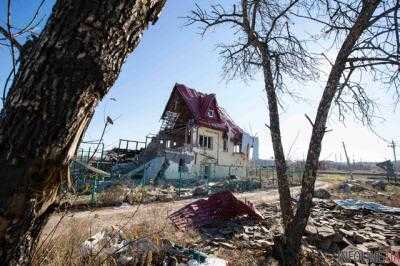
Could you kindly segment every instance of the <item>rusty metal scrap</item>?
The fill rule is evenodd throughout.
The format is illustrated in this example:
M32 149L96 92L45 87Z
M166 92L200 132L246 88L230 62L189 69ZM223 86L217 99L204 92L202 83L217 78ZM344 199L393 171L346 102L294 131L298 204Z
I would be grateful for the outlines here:
M246 216L254 220L262 220L263 218L256 210L252 203L239 200L229 191L224 191L212 195L207 199L201 199L187 205L169 216L169 218L178 229L183 230L190 228L197 228L209 224L220 221L228 220L240 216Z

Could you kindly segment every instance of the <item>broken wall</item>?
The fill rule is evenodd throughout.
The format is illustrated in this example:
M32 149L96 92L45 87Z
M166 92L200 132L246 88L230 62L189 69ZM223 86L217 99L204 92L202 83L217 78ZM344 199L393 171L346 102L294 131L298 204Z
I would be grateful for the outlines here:
M234 153L234 143L228 139L227 144L227 151L224 150L223 143L223 132L221 131L208 128L204 127L198 127L194 134L192 134L192 142L194 145L193 151L198 154L196 160L195 164L199 165L204 164L209 164L211 163L219 165L232 166L248 166L248 159L245 153ZM213 138L213 142L212 149L204 148L199 146L199 136L201 135L208 136Z

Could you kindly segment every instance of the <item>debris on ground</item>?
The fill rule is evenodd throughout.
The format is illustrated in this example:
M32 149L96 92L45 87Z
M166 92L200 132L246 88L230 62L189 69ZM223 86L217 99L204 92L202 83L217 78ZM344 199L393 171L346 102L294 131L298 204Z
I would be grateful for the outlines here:
M99 232L92 236L82 243L80 250L82 257L85 258L91 256L97 256L101 253L110 256L113 254L117 254L121 256L128 251L128 241L124 239L123 233L118 229L114 227L110 227L103 230Z
M169 218L177 228L184 230L191 228L198 228L205 225L246 215L248 218L261 221L263 218L257 211L253 205L249 202L244 202L237 199L229 190L211 195L208 199L201 199L191 203L170 215Z
M309 222L306 229L306 233L304 239L308 244L331 254L338 254L347 248L355 247L366 252L382 251L392 246L398 246L400 243L400 226L397 222L400 217L395 213L400 214L400 212L385 213L368 210L367 212L365 208L347 208L342 206L353 206L354 201L342 201L319 200L315 202ZM371 202L365 206L375 206ZM344 202L349 205L343 204Z
M150 264L161 265L202 266L226 266L227 262L220 258L206 254L197 250L180 246L166 239L162 239L161 243L157 245L150 239L146 237L137 239L129 239L124 236L121 231L112 227L104 230L94 235L82 243L80 250L84 259L92 258L97 258L112 257L118 265L152 265Z
M186 261L188 266L216 266L223 266L228 265L226 261L217 257L208 255L200 251L190 248L183 247L172 242L167 240L163 240L163 248L166 253L171 257Z
M344 209L331 200L319 199L314 199L312 212L303 239L303 250L309 260L322 262L326 265L338 265L338 254L347 248L354 247L368 252L381 251L391 246L400 246L400 226L397 222L400 216L396 214L379 213L357 209L353 210ZM221 249L230 250L243 250L256 256L273 250L274 237L282 233L281 219L278 205L275 203L258 205L257 208L265 218L261 223L252 223L245 219L237 218L201 227L199 231L202 237L197 247L208 252L212 253ZM317 263L311 265L321 265Z
M375 189L383 191L387 190L386 189L386 182L383 180L376 180L378 181L374 181L370 182L371 186Z
M224 266L228 265L226 261L222 259L216 257L210 256L211 257L207 257L204 262L200 263L198 261L194 260L190 260L187 264L189 266Z
M194 188L192 193L194 197L200 196L204 196L208 195L208 191L206 187L204 186L198 186Z
M343 200L336 200L335 203L341 207L345 209L356 210L367 210L375 212L387 213L396 214L400 214L400 208L386 206L378 203L372 202L368 202L359 200L351 199L347 199Z
M329 199L331 196L332 195L328 192L329 191L323 188L319 188L314 191L314 197L316 198L325 199Z
M303 240L303 249L308 259L326 263L326 265L338 265L338 254L352 247L369 252L382 251L387 248L400 245L400 224L396 221L400 220L400 215L368 211L364 209L349 209L343 208L333 200L319 199L313 199L313 207ZM275 236L282 234L281 218L278 203L257 205L257 209L265 218L260 222L256 222L240 217L205 225L197 229L202 238L195 245L197 249L207 253L216 253L220 250L243 250L255 256L262 256L273 250ZM321 265L317 263L312 265Z
M339 188L338 186L340 192L345 193L358 192L363 191L367 189L360 181L356 180L347 180L339 184Z
M221 181L215 182L209 184L209 189L211 193L215 193L225 191L229 191L237 193L241 192L252 191L256 190L261 188L261 184L259 180L249 179L243 179L233 178L225 180Z
M203 239L198 245L199 248L208 252L214 252L220 248L231 250L239 249L242 250L246 249L261 250L267 250L272 248L273 244L273 234L269 226L265 220L261 223L253 222L244 217L236 218L230 220L212 224L199 228L199 233Z

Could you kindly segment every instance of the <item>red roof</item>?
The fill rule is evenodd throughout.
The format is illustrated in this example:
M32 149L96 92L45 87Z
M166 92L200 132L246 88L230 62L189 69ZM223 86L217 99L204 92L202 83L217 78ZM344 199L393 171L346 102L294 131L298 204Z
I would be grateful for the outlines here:
M236 125L223 109L219 107L216 99L215 94L207 94L197 91L182 84L176 83L171 94L171 96L176 89L184 100L187 105L188 109L190 110L197 125L199 125L211 128L218 130L222 130L234 138L240 140L242 136L243 131L240 127ZM211 117L209 116L208 111L211 110L215 114Z

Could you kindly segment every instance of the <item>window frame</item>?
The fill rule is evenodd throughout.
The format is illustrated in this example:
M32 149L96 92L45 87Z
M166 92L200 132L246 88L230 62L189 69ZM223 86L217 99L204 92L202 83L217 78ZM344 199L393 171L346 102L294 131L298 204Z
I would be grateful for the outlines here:
M223 151L225 152L229 152L228 145L228 140L229 139L223 138Z
M214 118L215 114L214 110L210 108L209 110L208 108L207 115L208 117L213 118Z
M241 144L235 144L233 149L233 153L239 154L240 152L241 154Z
M200 135L199 136L199 146L203 148L206 148L210 150L213 150L213 138L212 136Z

